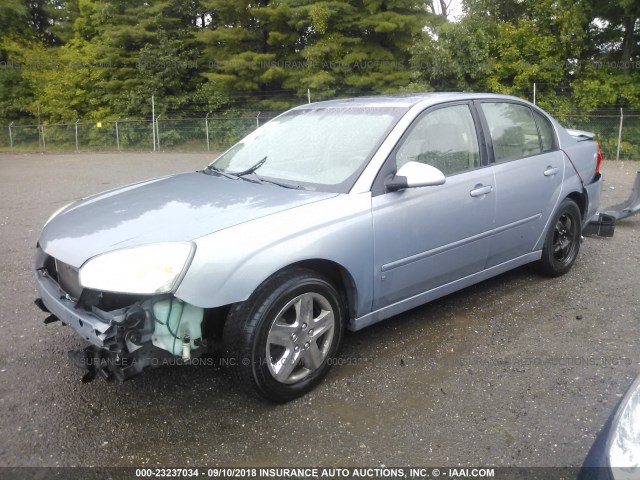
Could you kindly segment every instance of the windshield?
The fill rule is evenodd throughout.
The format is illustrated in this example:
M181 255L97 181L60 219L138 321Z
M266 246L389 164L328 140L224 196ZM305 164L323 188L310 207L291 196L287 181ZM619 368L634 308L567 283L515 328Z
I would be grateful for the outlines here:
M259 169L255 168L255 175L302 186L307 189L336 192L347 192L388 133L406 110L402 108L378 107L352 107L346 108L323 108L294 110L286 113L269 122L250 134L217 159L212 165L217 170L231 174L250 171L259 163Z

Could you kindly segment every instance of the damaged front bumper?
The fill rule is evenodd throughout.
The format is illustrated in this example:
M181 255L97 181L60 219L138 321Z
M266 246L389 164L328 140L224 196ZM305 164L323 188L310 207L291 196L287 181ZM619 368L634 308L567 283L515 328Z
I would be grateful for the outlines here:
M98 374L108 380L124 381L140 373L147 368L165 364L172 359L178 358L187 362L203 353L202 326L204 310L184 302L170 295L140 296L110 294L79 288L74 288L72 269L51 258L38 247L33 269L39 298L35 302L42 310L51 314L44 322L49 323L58 320L74 329L90 346L82 350L69 352L72 364L88 370L82 381L90 381Z

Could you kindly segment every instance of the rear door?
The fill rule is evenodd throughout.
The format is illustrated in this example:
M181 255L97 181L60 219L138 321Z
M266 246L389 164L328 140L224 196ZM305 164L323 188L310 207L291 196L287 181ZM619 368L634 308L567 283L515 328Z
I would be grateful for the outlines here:
M488 142L492 147L492 163L495 174L496 212L494 232L487 263L488 268L532 252L559 200L564 174L564 163L562 153L558 148L554 130L546 118L526 105L514 102L496 101L477 102L489 138Z
M488 256L495 204L493 169L487 165L483 142L479 142L475 114L470 103L461 103L428 110L416 119L386 163L374 186L372 204L374 235L375 298L373 305L374 310L387 306L482 270ZM445 185L406 189L401 191L387 192L381 186L385 176L396 171L409 160L426 163L440 169L446 176Z

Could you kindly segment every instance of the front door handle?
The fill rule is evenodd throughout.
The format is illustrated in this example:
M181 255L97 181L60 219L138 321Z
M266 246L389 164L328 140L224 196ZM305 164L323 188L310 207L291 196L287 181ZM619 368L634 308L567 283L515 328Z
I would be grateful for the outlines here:
M491 185L482 185L480 184L475 186L473 190L470 191L470 196L475 197L479 197L488 194L492 192L493 188Z
M559 168L550 166L548 166L544 173L545 176L551 176L555 175L559 172Z

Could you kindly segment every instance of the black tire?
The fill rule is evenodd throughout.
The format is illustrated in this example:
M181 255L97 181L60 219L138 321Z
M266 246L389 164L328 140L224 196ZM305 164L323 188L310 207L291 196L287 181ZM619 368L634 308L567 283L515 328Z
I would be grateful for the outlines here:
M241 388L273 402L283 403L303 395L315 387L329 371L343 338L345 313L344 303L340 294L328 279L311 270L297 267L292 267L279 272L266 281L245 301L232 307L225 323L223 335L228 361Z
M580 209L572 199L564 198L549 226L543 247L541 259L536 264L537 270L546 275L553 277L558 277L568 272L574 264L579 252L582 235L582 219Z

